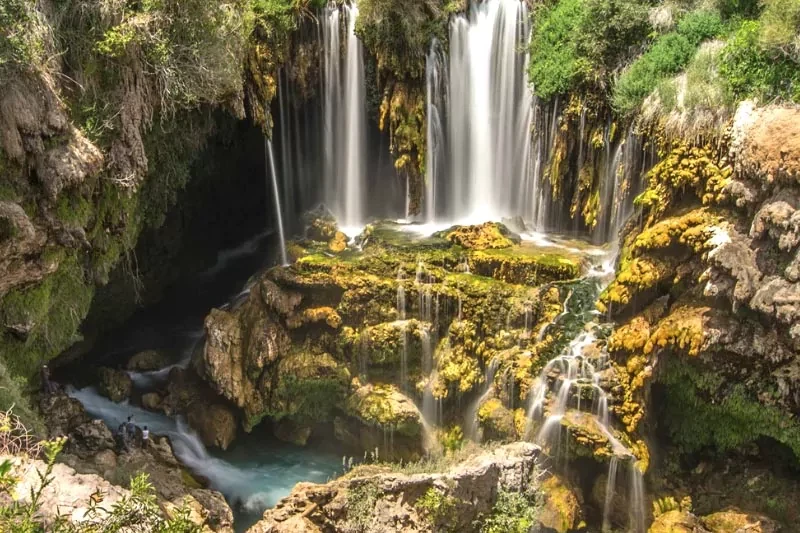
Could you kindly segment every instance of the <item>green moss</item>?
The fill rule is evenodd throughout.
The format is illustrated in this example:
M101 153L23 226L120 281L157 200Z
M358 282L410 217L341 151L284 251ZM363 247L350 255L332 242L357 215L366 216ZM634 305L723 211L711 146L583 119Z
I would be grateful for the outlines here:
M78 190L72 189L61 194L56 205L56 215L64 224L80 227L86 227L88 224L93 211L93 206L89 199L85 198Z
M730 383L721 374L703 369L699 363L672 358L658 379L666 388L664 396L664 415L660 418L674 443L686 454L708 449L721 453L739 448L765 435L787 446L793 451L795 458L800 459L800 423L790 414L775 406L759 403L742 383Z
M423 517L434 531L455 531L457 526L457 499L449 495L447 495L432 486L420 497L414 502L414 506L418 509Z
M25 288L12 290L0 300L0 323L6 325L7 331L0 340L0 354L6 362L9 371L14 375L29 377L34 376L42 363L54 357L75 342L77 328L88 311L94 292L94 283L86 279L83 269L75 256L67 256L54 273L46 277L41 283ZM9 327L17 332L11 334Z

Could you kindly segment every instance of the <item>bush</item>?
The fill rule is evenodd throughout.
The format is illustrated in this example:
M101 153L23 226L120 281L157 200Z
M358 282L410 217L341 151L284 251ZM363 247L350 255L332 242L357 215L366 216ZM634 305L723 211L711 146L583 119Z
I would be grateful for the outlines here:
M0 4L0 80L5 79L13 69L28 69L37 67L44 59L44 44L39 23L34 10L34 2L30 0L3 0Z
M430 487L421 497L417 499L414 505L420 512L424 518L434 531L454 531L456 519L456 505L457 501L453 496L446 495L434 487Z
M762 24L760 35L762 45L768 50L800 64L800 3L795 0L764 0L765 8L761 20Z
M694 55L697 48L703 40L716 36L724 29L719 14L709 11L696 11L688 14L680 21L675 31L666 34L658 38L649 50L633 63L622 75L614 88L613 103L617 111L624 115L637 109L648 95L666 78L679 72L687 65Z
M529 78L540 98L547 100L556 95L572 91L584 84L590 93L605 89L608 85L607 80L630 49L644 38L649 27L646 4L631 0L563 0L552 5L541 4L534 17L534 26L530 46Z
M720 72L732 94L740 99L751 97L757 97L763 100L769 100L777 98L800 102L800 67L781 53L766 49L762 46L761 35L762 23L758 21L748 21L743 23L726 45L722 52Z
M539 513L539 506L536 502L535 495L523 492L512 492L500 490L497 499L490 514L481 521L480 526L481 533L526 533L531 530L536 523Z

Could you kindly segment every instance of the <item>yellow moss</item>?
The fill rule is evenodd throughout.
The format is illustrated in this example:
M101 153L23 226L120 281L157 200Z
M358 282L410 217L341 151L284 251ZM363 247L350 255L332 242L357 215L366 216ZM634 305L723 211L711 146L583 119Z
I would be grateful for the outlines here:
M478 250L508 248L512 247L514 243L507 235L509 234L508 230L500 224L495 222L487 222L479 225L469 226L458 226L450 230L445 234L445 238L452 243L462 246L465 248Z
M329 326L334 329L338 329L342 325L342 320L339 314L332 307L318 307L303 310L301 313L293 315L287 319L287 327L290 329L296 329L309 324L313 324L324 321Z
M681 305L673 308L668 316L660 321L644 348L644 352L648 354L659 348L671 347L681 349L691 356L697 355L705 342L704 321L705 312L711 311L709 307L696 307Z
M347 238L345 234L340 231L336 231L333 238L328 242L328 249L335 253L341 252L345 250L347 246Z
M610 338L608 344L609 351L614 352L624 351L631 352L637 351L643 349L650 337L650 324L644 317L637 316L625 325L617 327Z

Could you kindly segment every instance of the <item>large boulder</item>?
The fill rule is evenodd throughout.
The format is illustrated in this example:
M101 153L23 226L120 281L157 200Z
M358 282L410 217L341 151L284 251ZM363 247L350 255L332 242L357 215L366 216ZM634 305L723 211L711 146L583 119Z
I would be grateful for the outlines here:
M780 530L779 524L773 520L765 516L758 514L745 512L735 508L730 508L725 510L708 515L701 518L701 523L712 533L773 533Z
M98 384L98 391L105 396L114 402L119 403L129 398L132 388L132 381L129 375L123 371L104 367L98 370L99 383Z
M578 493L557 476L552 476L542 483L541 490L544 496L544 504L539 517L539 522L546 530L564 533L578 529L582 522L581 497Z
M509 248L521 242L519 236L514 234L503 224L495 222L487 222L483 224L470 226L456 226L438 233L435 236L444 238L453 243L468 249L480 250Z
M115 447L115 441L112 433L103 421L99 420L94 420L82 424L73 429L69 434L69 438L67 444L67 448L70 452L78 455L84 457L106 450L113 450Z
M219 448L225 450L235 440L237 428L237 418L232 409L225 405L216 403L210 405L200 402L195 402L188 410L188 421L191 427L196 430L206 446Z
M90 418L80 401L69 396L62 392L58 392L55 394L43 397L40 402L40 409L44 416L46 426L48 430L48 434L51 438L68 435L73 429L89 421Z
M650 533L709 533L701 524L698 518L689 512L677 510L673 510L661 514L657 516L647 532Z
M160 351L150 349L152 350L145 350L137 353L130 358L127 363L126 368L132 371L150 371L157 370L168 365L168 358Z

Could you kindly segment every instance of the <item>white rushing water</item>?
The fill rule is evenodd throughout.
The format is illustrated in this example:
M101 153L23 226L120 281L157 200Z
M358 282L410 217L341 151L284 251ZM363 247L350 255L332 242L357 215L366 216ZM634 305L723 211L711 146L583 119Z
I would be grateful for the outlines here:
M432 46L426 67L429 121L428 130L428 147L434 147L433 160L428 162L426 218L430 222L436 218L488 220L523 212L527 198L520 194L519 186L529 181L531 155L532 99L525 72L526 56L520 52L528 38L528 11L525 3L518 0L488 0L484 2L472 2L467 14L454 17L450 27L450 56L447 71L440 50ZM441 107L446 107L446 126L442 127Z
M281 203L281 198L278 183L278 178L275 165L275 160L271 141L265 138L265 156L268 164L267 171L271 177L272 190L277 224L280 243L281 261L282 266L288 265L288 259L287 255Z
M363 223L365 215L366 171L366 114L364 70L362 45L355 33L355 24L359 13L355 0L340 7L332 6L325 9L322 19L323 35L323 69L324 81L323 90L325 178L325 202L335 213L341 226L353 227ZM346 27L345 52L343 58L341 38L343 17Z
M139 427L147 425L152 435L169 437L176 457L192 471L208 479L211 487L222 492L233 506L250 513L259 513L277 503L279 499L287 495L295 484L301 481L323 482L338 473L339 459L299 448L288 447L264 450L266 455L253 450L243 450L238 453L226 453L230 461L210 454L196 433L181 420L155 413L124 403L117 404L99 395L92 387L79 390L70 390L69 395L80 401L91 416L101 419L114 431L131 414Z

